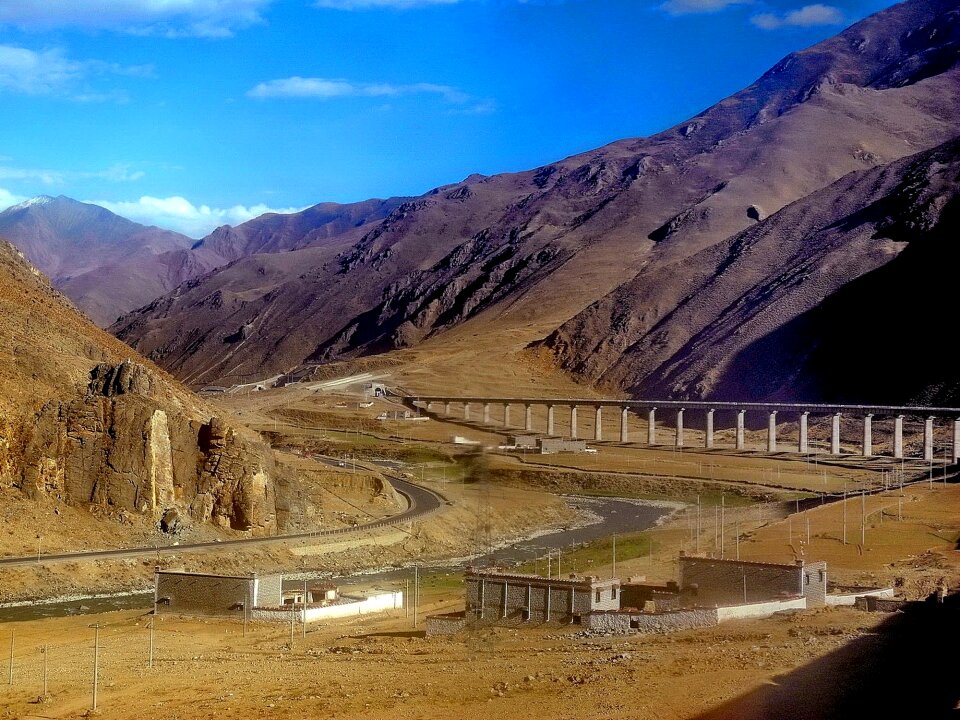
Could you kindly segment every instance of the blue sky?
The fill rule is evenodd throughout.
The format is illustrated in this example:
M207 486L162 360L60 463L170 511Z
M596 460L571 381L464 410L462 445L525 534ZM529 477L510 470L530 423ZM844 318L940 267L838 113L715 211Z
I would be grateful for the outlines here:
M1 0L0 11L0 208L39 194L64 195L104 205L135 220L200 236L223 223L235 224L267 210L289 211L319 202L418 194L477 172L486 174L530 168L622 138L651 134L677 123L746 85L784 55L814 43L891 2L864 0L812 4L799 0L291 0Z

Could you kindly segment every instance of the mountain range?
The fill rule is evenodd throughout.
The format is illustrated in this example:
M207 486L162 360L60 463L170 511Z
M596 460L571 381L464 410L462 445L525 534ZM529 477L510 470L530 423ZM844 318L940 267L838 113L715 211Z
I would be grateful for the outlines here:
M618 142L525 172L468 178L412 198L313 208L291 216L263 216L235 228L222 227L196 244L154 252L156 257L185 252L182 277L169 276L172 288L118 319L111 332L189 384L227 383L269 375L301 365L374 354L442 340L452 328L472 328L475 336L516 338L580 379L638 396L867 399L957 401L957 377L893 337L909 328L938 329L928 316L914 322L920 303L909 289L924 287L924 273L938 274L952 256L948 231L956 219L957 111L960 106L960 25L956 1L908 0L864 19L831 39L785 57L752 85L661 134ZM876 347L887 362L911 369L877 388L885 363L851 377L854 358L870 364ZM941 288L928 288L933 318L946 299ZM896 280L904 296L893 303L889 282ZM82 306L76 292L54 278Z

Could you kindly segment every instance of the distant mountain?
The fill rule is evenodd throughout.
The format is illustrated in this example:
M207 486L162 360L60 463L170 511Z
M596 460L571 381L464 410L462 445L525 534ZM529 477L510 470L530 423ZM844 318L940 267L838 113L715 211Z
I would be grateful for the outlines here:
M560 365L588 379L638 391L648 388L646 368L660 368L688 341L680 332L658 334L659 325L711 277L691 278L705 254L718 251L783 208L825 188L846 175L883 166L951 140L957 132L957 109L960 105L960 29L956 1L909 0L863 20L831 39L786 57L752 85L684 123L652 137L622 141L527 172L466 179L397 205L383 220L335 236L326 243L289 252L251 255L187 284L118 321L114 333L191 384L273 373L303 362L319 362L412 346L468 322L480 333L503 333L535 343L546 341ZM875 254L860 258L852 245L842 268L832 278L829 292L879 265ZM716 274L747 272L737 283L745 289L764 275L754 265L717 264ZM660 388L672 394L709 394L718 388L709 372L700 389L682 382ZM704 305L696 324L708 326L725 305ZM646 343L643 363L630 354L633 342ZM745 349L728 343L729 355Z
M188 251L193 242L190 238L170 231L141 225L116 215L100 206L79 202L63 196L53 197L42 196L11 207L0 213L0 237L12 241L35 266L50 277L56 287L64 292L99 325L109 324L125 311L137 307L170 290L185 279L213 268L191 258Z
M291 215L268 214L233 228L225 225L200 242L167 230L137 224L96 205L82 203L63 196L53 197L40 196L0 212L0 237L10 240L80 308L100 326L112 324L120 315L148 303L184 283L240 257L256 252L276 252L318 243L370 221L380 220L401 201L373 200L347 205L325 203Z

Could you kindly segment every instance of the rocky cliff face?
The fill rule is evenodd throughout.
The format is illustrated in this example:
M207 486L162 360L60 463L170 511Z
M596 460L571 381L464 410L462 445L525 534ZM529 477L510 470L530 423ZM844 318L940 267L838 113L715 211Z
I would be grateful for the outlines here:
M206 421L193 419L155 397L153 389L158 380L142 365L127 360L117 365L102 363L93 368L85 395L75 399L50 401L37 412L26 440L19 485L27 494L54 493L70 504L92 503L152 514L158 519L173 509L197 522L209 522L235 529L270 529L274 526L273 463L268 452L239 437L216 416Z
M13 246L0 242L0 489L11 488L36 498L45 493L73 505L106 507L149 515L157 520L188 520L241 530L269 531L276 526L277 485L286 479L270 451L254 434L231 428L207 405L154 365L131 358L132 351L84 319Z

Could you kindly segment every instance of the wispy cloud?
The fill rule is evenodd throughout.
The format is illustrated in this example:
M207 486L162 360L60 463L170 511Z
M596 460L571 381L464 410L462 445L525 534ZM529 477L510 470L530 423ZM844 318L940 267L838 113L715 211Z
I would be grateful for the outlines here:
M733 5L744 4L751 4L752 0L668 0L660 5L660 9L672 15L685 15L689 14L717 12Z
M63 170L36 168L26 168L7 165L0 165L0 180L8 180L32 182L38 182L46 186L55 186L78 180L103 180L120 183L135 182L145 177L144 171L133 169L130 163L119 163L102 170L85 171Z
M762 13L751 17L751 23L760 28L767 30L772 30L787 27L808 27L826 25L834 25L843 23L845 19L842 11L832 5L818 4L811 4L781 15L770 13Z
M123 66L96 60L76 60L68 58L62 49L55 48L38 51L10 45L0 45L0 91L39 96L56 96L83 102L110 100L123 101L126 96L118 90L100 91L91 89L84 84L94 77L107 75L120 76L149 77L153 75L153 66Z
M402 84L376 83L358 83L345 80L295 76L290 78L276 79L259 83L246 94L250 97L259 99L278 98L310 98L327 99L349 97L397 97L406 95L425 94L436 95L451 103L458 104L470 102L470 96L451 86L427 83Z
M461 0L315 0L314 5L319 8L350 11L382 8L403 10L428 6L457 4Z
M143 224L153 225L177 231L194 238L203 237L217 227L226 224L235 225L267 213L290 213L299 211L304 208L272 208L262 203L249 206L240 205L224 208L211 207L205 204L195 205L182 196L174 196L163 198L144 196L135 201L123 201L117 202L94 200L89 202L106 208L119 215Z
M0 188L0 211L1 211L9 207L20 203L26 200L26 197L16 194L4 188Z
M11 25L28 30L47 30L56 28L73 27L172 37L188 36L215 37L231 36L235 31L263 21L263 13L273 0L1 0L0 5L0 25Z

